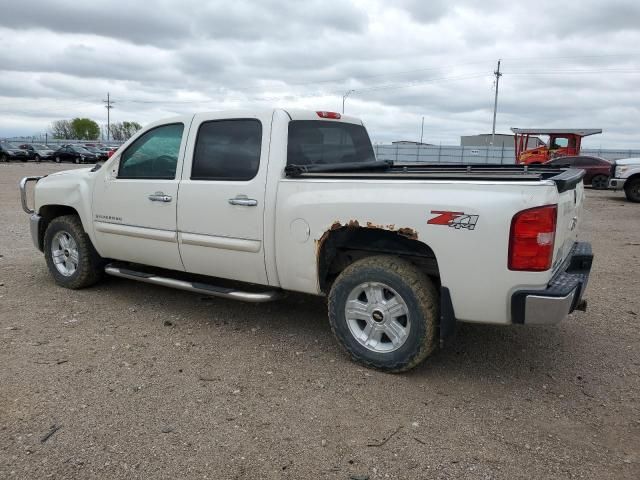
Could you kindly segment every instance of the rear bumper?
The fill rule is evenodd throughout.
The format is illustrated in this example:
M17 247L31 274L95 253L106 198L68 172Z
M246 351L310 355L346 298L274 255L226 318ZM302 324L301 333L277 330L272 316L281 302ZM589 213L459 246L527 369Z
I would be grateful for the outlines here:
M582 298L587 286L593 257L591 244L586 242L577 242L574 246L563 267L553 277L546 288L542 290L521 290L514 293L511 300L511 310L512 322L518 324L539 324L546 325L559 323L578 307L582 305Z
M611 178L608 185L610 189L617 190L623 189L626 182L626 179L615 178Z

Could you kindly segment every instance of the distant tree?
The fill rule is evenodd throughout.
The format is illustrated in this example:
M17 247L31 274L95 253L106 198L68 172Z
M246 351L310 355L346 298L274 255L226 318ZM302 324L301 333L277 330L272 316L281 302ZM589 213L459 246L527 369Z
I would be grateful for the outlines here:
M73 139L74 135L71 124L70 120L57 120L52 123L50 130L53 138L58 139Z
M109 129L112 139L118 141L125 141L132 137L136 132L142 128L140 124L134 121L125 121L121 122L116 122L111 124Z
M75 139L86 140L95 140L99 138L100 134L100 129L98 124L94 121L90 119L86 118L74 118L71 122L71 129Z

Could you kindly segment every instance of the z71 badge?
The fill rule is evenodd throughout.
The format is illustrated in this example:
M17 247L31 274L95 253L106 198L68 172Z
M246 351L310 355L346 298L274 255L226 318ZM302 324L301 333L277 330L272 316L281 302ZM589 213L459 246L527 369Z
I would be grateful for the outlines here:
M479 215L470 215L463 212L445 211L431 211L431 214L437 215L427 221L428 224L437 225L443 225L458 229L463 229L474 230L478 221Z

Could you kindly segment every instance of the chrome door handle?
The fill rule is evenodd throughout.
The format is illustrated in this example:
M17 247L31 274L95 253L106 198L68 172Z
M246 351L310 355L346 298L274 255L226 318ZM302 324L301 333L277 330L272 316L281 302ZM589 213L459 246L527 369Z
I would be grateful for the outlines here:
M234 198L232 198L228 200L229 204L233 205L248 206L255 206L259 205L257 200L248 198L246 195L239 195Z
M167 203L172 201L172 196L168 195L166 195L162 192L156 192L156 193L148 195L148 198L150 201L163 202Z

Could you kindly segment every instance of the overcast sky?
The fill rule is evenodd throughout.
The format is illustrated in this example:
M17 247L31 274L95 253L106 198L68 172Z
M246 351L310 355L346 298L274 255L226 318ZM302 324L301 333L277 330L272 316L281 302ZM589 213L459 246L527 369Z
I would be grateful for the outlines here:
M640 0L497 1L384 0L265 0L255 1L163 0L127 1L5 0L0 18L0 136L37 134L46 131L53 120L84 115L106 125L106 111L102 102L108 91L116 103L110 114L113 121L134 120L144 123L171 115L199 111L280 106L340 111L344 92L355 90L346 101L346 112L363 118L375 142L420 139L421 117L425 117L424 142L459 145L459 135L491 132L494 72L498 58L502 58L497 132L508 133L510 127L543 127L604 128L604 134L587 139L587 147L640 148Z

